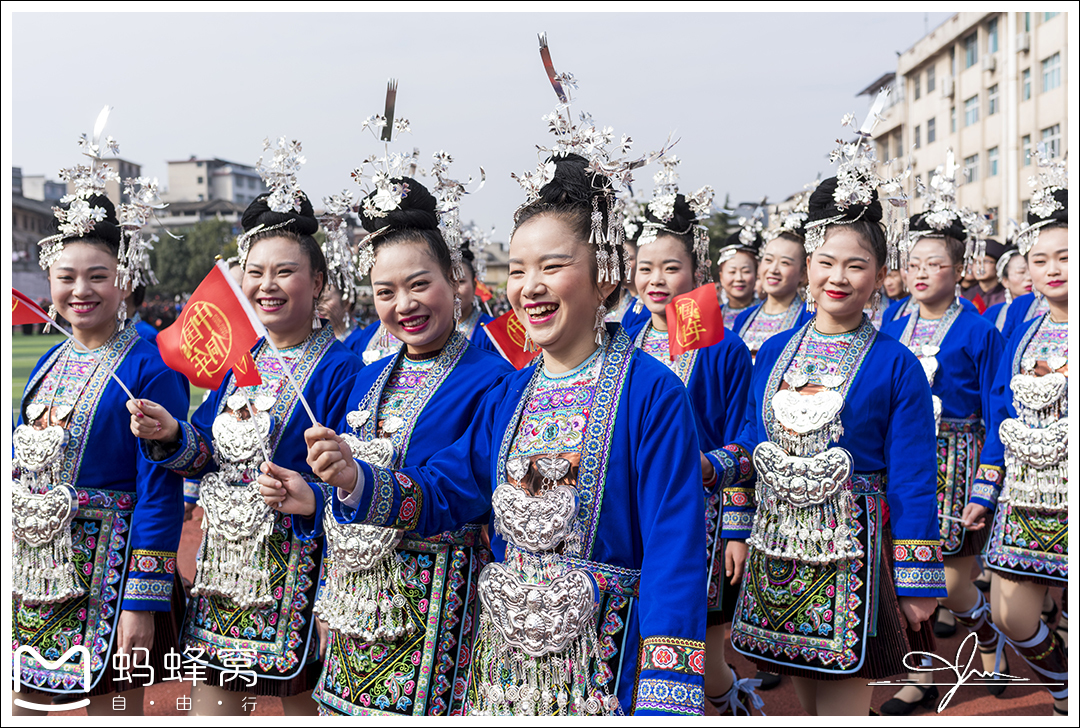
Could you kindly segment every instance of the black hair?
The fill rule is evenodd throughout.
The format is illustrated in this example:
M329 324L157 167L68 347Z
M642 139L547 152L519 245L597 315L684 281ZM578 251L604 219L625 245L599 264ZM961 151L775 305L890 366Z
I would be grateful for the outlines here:
M929 233L915 238L915 243L924 238L936 240L940 240L944 246L951 265L955 266L964 264L966 251L964 242L949 235Z
M373 252L377 255L379 249L396 244L408 242L421 242L426 244L432 257L439 265L448 281L454 281L450 251L439 229L435 198L423 184L410 177L392 178L391 184L402 184L404 193L397 209L388 211L383 217L368 216L361 202L358 214L363 227L370 233L387 229L372 240ZM373 198L375 194L374 190L366 199Z
M867 205L848 205L844 210L840 210L835 201L833 195L839 183L835 176L822 181L813 192L809 200L807 225L812 222L828 218L839 217L837 223L829 224L828 229L837 224L842 224L856 234L868 249L872 252L879 268L887 264L888 255L885 232L882 225L883 212L876 189L872 191L871 202Z
M269 193L264 193L255 198L244 211L241 221L242 228L247 231L261 224L267 227L283 224L282 226L271 230L263 230L253 235L249 241L249 250L260 240L276 237L282 237L296 242L309 259L313 278L316 273L322 273L324 290L329 281L327 261L320 246L313 236L318 231L319 223L306 193L300 192L301 210L297 212L291 209L284 213L275 212L268 207Z
M137 310L141 307L145 299L146 287L144 284L140 284L133 289L132 294L133 309ZM135 313L133 311L128 313Z
M475 259L475 255L467 243L463 243L460 247L460 250L462 258L462 265L468 269L468 280L476 280L476 272L474 263Z
M697 221L695 214L688 204L684 195L680 193L675 196L671 219L665 222L656 216L646 207L645 220L663 227L657 231L657 237L664 236L671 236L681 241L692 264L692 273L698 273L698 259L694 249L693 228Z
M588 170L588 161L576 153L563 156L555 156L549 159L555 166L554 178L542 188L537 199L520 208L515 215L515 230L534 217L546 215L559 219L573 231L582 244L588 244L592 227L591 217L593 197L597 198L597 208L601 216L601 230L608 230L610 215L614 214L613 206L614 196L610 180L603 175ZM603 302L606 308L611 309L618 303L622 295L622 286L616 286L612 292ZM613 268L621 276L625 269L624 252L621 245L614 245L614 253L619 260ZM595 255L590 255L589 260L596 281L598 272Z
M78 238L70 238L63 240L64 244L75 241L100 245L108 249L112 256L118 258L122 233L118 221L113 203L105 195L94 195L85 200L91 208L102 208L105 214L103 219L95 222L92 231ZM53 216L53 233L60 233L60 222ZM60 208L66 210L70 209L71 203L58 205Z
M794 243L800 246L803 253L805 249L805 240L797 233L785 230L774 237L769 243L778 240L782 240ZM797 258L799 260L804 272L806 268L806 255L798 255ZM764 254L764 249L768 244L762 247L761 251L762 257Z

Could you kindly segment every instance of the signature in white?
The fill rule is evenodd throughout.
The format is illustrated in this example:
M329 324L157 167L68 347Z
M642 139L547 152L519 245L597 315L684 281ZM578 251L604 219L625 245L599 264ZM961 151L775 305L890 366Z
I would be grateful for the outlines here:
M942 712L948 705L958 688L972 680L980 678L991 681L986 683L980 682L973 682L969 684L992 684L995 679L1007 680L1021 682L1029 682L1025 678L994 672L988 672L977 669L971 669L971 664L975 660L979 643L976 633L969 633L958 647L954 663L952 663L933 653L918 651L911 652L904 656L904 665L910 672L929 672L950 671L956 676L956 682L952 687L942 698L937 709L938 713ZM927 657L940 662L942 667L927 667L917 664L910 664L908 659L916 656L920 658ZM970 644L970 651L966 662L962 662L964 648Z

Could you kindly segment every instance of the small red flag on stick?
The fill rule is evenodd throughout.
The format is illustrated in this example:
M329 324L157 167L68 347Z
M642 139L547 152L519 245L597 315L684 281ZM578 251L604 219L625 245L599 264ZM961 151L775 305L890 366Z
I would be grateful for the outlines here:
M721 341L724 336L723 316L717 300L715 289L712 284L707 284L691 291L675 297L666 305L665 314L668 326L669 351L672 360L683 353L692 349L705 348Z
M512 310L483 325L484 330L502 356L516 368L520 370L535 358L539 351L524 351L526 339L526 330Z

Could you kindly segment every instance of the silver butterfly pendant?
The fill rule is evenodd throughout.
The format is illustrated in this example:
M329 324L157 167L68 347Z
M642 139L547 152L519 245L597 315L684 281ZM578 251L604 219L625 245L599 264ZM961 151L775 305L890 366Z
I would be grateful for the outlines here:
M383 431L388 434L393 434L399 431L405 425L405 421L400 416L392 415L383 420Z
M506 470L511 479L519 483L523 481L528 471L530 463L529 458L519 457L508 459L506 466Z
M540 457L536 462L537 468L546 481L556 482L566 476L570 469L571 463L563 457Z
M34 422L45 412L46 408L43 404L32 403L32 404L27 405L26 409L28 420L28 422Z
M348 413L346 419L348 424L353 430L358 431L371 419L371 412L368 410L355 410Z

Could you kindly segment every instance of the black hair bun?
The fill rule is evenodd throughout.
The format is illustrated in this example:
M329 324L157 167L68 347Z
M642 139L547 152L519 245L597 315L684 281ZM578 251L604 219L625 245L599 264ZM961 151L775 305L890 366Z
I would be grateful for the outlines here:
M371 233L386 227L390 231L413 230L438 230L438 217L436 211L436 199L423 184L410 177L392 178L392 184L404 184L404 194L397 209L389 211L382 217L367 216L362 200L359 209L359 216L364 229ZM375 198L374 191L363 200Z
M985 254L993 258L995 261L1000 259L1007 249L1008 247L992 239L985 239Z
M109 246L118 250L121 240L121 230L116 213L115 207L108 197L98 194L90 197L86 201L91 208L102 208L105 213L104 218L94 224L93 231L82 237L99 240ZM59 221L53 216L53 231L60 234ZM69 210L72 203L57 205L62 209Z
M1056 210L1047 217L1040 217L1030 210L1027 216L1027 221L1029 225L1048 220L1052 220L1067 226L1068 222L1068 190L1065 188L1059 188L1052 191L1053 199L1061 205L1062 209Z
M672 218L666 222L655 216L646 205L645 210L645 217L647 221L661 225L669 232L677 234L689 234L691 226L697 222L697 218L687 202L685 196L680 193L676 195L672 210Z
M539 202L551 205L589 205L592 194L599 189L607 189L611 187L611 181L606 177L588 170L588 161L576 153L563 156L553 156L547 161L555 163L555 172L552 180L540 189Z
M299 212L292 210L282 213L272 211L267 203L270 193L264 193L255 198L246 209L242 217L241 224L244 230L248 231L260 224L269 227L292 221L280 228L301 235L314 235L319 227L319 222L315 215L313 207L306 194L300 191L301 207Z
M948 227L943 229L938 229L934 227L926 220L929 213L924 211L912 217L909 223L909 229L911 233L922 232L937 235L943 235L964 243L967 239L967 232L961 220L957 217L953 219Z
M467 243L463 243L460 247L460 251L463 259L471 264L475 261L475 255L470 247Z
M820 183L811 195L808 205L808 222L840 216L841 221L851 222L862 220L877 223L882 222L883 212L876 189L872 191L870 205L849 205L842 211L838 208L833 196L838 186L838 178L830 177Z

